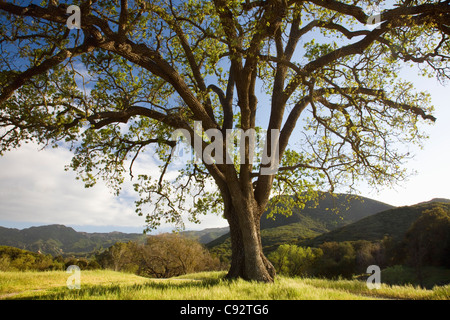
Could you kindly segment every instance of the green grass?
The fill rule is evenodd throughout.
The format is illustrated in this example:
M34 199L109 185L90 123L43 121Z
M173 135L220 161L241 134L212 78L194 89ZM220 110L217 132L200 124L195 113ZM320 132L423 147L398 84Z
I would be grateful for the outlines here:
M81 272L81 289L67 289L66 282L70 275L62 271L44 272L0 272L0 299L35 299L58 300L140 300L144 299L157 300L208 300L212 299L229 300L266 300L279 299L284 300L299 299L306 300L317 299L324 300L385 299L450 299L450 286L436 287L431 290L420 289L412 286L396 286L382 285L381 289L368 289L365 283L357 280L336 280L289 278L279 276L274 283L269 284L250 282L239 280L228 281L223 279L225 272L209 272L192 274L170 279L149 279L130 274L101 270Z

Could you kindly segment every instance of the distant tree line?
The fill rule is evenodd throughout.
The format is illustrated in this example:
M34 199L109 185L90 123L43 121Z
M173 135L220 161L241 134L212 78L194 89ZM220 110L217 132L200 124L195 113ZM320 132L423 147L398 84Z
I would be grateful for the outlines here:
M372 242L364 240L339 242L325 242L316 248L304 247L287 244L282 245L268 256L279 273L291 276L315 276L331 278L341 277L348 278L364 273L369 265L377 265L382 268L398 265L403 265L413 268L420 283L423 279L423 269L428 266L450 268L450 212L438 206L432 209L424 211L420 217L413 223L401 241L395 241L391 238L387 237L380 241Z
M155 236L149 236L144 244L137 241L119 242L104 250L95 254L89 258L83 257L64 257L60 256L54 257L49 254L42 254L7 246L0 246L0 271L26 271L35 270L39 271L58 270L66 270L69 265L78 265L81 270L100 269L111 269L116 271L131 272L143 276L161 278L171 277L193 272L217 270L221 267L219 259L214 257L199 243L176 234L162 234Z
M82 270L95 269L99 269L100 265L95 260L82 257L80 258L59 256L55 257L49 254L45 254L37 253L13 247L5 246L0 246L0 271L29 271L33 270L38 271L66 270L69 265L78 265Z
M282 245L268 256L279 273L290 276L297 276L320 277L334 278L339 277L350 278L354 275L364 273L369 265L375 264L380 266L384 264L383 247L381 243L373 243L369 241L362 240L351 242L325 242L317 248L305 247L287 244Z

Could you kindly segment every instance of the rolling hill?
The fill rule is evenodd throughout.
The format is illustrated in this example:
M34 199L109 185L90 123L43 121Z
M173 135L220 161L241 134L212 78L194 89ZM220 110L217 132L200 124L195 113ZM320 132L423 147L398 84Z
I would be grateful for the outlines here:
M346 194L337 194L333 196L329 194L322 194L317 206L312 203L308 203L305 209L301 210L294 209L290 217L278 216L275 220L267 218L269 211L266 212L261 221L263 244L269 248L275 248L282 243L298 241L307 238L311 238L343 225L347 224L372 214L393 207L367 198L351 199ZM135 233L131 234L118 232L102 233L94 233L78 232L71 228L60 224L27 228L22 230L0 227L0 245L10 246L35 252L49 253L53 255L70 254L86 254L102 248L106 248L119 241L124 242L143 239L144 235ZM183 235L207 245L226 243L227 235L229 228L210 228L198 231L183 231ZM332 209L339 209L339 214L334 213Z
M404 206L387 210L364 218L355 222L317 236L312 239L303 240L298 242L299 245L312 246L317 246L325 242L339 242L348 241L367 240L372 241L381 240L386 236L390 237L395 241L400 241L411 226L419 217L423 211L431 209L437 206L441 206L450 211L450 200L444 199L434 199L428 202L425 202L410 206Z
M119 232L95 233L79 232L70 227L62 225L56 224L52 225L32 227L20 230L20 229L0 227L0 245L9 246L34 252L41 252L47 254L57 255L72 254L86 254L102 248L108 248L117 242L140 241L144 241L145 235L137 233L123 233ZM228 232L228 227L223 228L210 228L198 231L185 231L181 233L187 237L198 241L203 244L207 243Z
M311 220L320 225L320 232L323 232L323 228L330 230L353 222L376 213L393 208L394 206L368 198L359 196L358 197L347 194L339 194L321 193L317 201L308 201L303 209L295 208L292 210L292 214L288 217L282 215L278 215L273 219L268 217L271 211L267 210L261 218L261 229L265 229L277 227L295 223L301 223L309 225ZM310 219L309 223L306 219Z
M26 228L21 230L13 228L8 228L0 227L0 245L10 246L35 252L39 251L46 254L59 255L72 253L75 254L88 253L98 249L108 247L119 241L126 242L126 241L143 239L144 235L140 234L115 232L105 233L96 233L76 232L73 228L55 224L51 225Z
M422 211L435 205L447 206L450 210L450 199L435 199L412 206L402 207L395 207L372 199L361 197L355 198L345 194L336 194L332 195L323 193L317 204L308 203L304 209L294 209L289 217L279 215L275 219L269 218L270 211L265 212L261 220L261 232L263 248L266 253L276 249L281 244L288 243L309 246L316 246L328 241L378 240L388 235L396 239L401 239L408 228L418 217ZM5 245L36 252L49 253L53 255L68 254L86 254L102 248L106 248L117 242L140 241L146 238L144 234L115 232L105 233L95 233L77 232L72 228L61 225L44 226L27 228L22 230L0 227L0 245ZM183 235L198 241L214 252L222 254L230 250L230 241L227 227L223 228L211 228L198 231L183 231Z
M181 232L182 235L186 237L197 241L202 244L204 244L208 243L225 234L229 232L229 227L224 227L220 228L208 228L201 230L190 230Z
M312 201L307 203L304 209L292 209L292 215L287 217L282 215L275 216L275 219L269 218L270 214L269 210L264 213L261 219L261 235L263 248L266 253L276 249L280 245L284 243L297 243L326 233L340 227L354 222L380 212L395 208L388 204L364 197L356 197L345 194L334 194L324 193L320 195L317 203ZM222 254L230 249L230 240L228 233L206 244L206 246L214 252Z

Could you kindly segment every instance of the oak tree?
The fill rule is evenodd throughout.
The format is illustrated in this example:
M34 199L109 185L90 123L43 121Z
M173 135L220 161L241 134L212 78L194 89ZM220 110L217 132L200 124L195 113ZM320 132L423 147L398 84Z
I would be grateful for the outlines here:
M183 211L195 222L203 212L221 211L229 224L232 246L232 260L228 276L271 282L276 272L262 252L259 222L268 206L282 200L286 210L295 203L302 204L319 190L333 190L336 185L352 186L361 179L375 185L392 183L405 176L404 160L409 156L405 145L422 142L425 136L420 124L435 121L429 95L416 91L411 82L397 77L404 64L416 64L423 75L436 76L443 82L448 78L450 11L448 1L414 0L371 1L361 0L157 0L17 1L0 0L0 149L2 153L30 140L49 145L71 146L74 155L71 166L89 187L102 177L118 193L128 171L133 178L133 163L145 151L160 158L160 175L142 174L135 178L135 189L141 197L136 203L138 213L146 215L149 228L155 228L162 222L181 224ZM256 151L252 136L246 134L239 144L232 138L231 149L240 149L239 157L230 155L229 148L219 134L239 130L264 134L265 148ZM170 166L177 146L176 129L189 134L192 139L185 139L197 153L192 160ZM173 168L179 169L177 178L169 178L166 173Z

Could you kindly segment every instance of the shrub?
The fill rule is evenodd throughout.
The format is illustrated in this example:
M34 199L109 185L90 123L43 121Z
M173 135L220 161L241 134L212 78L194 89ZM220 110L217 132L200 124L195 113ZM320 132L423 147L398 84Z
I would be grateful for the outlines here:
M436 267L428 266L423 268L422 277L419 278L415 269L415 268L407 266L400 265L396 265L382 270L381 275L381 282L392 285L410 285L419 286L424 288L431 289L435 286L442 286L450 284L450 269L440 267Z
M319 249L315 249L308 247L301 247L293 245L285 244L280 246L267 257L271 261L278 273L290 276L306 276L312 274L312 268L318 258L322 255L322 251Z
M176 276L194 272L219 270L220 266L220 262L218 258L212 257L208 250L203 247L199 242L174 234L164 234L156 236L149 236L145 244L141 244L131 241L127 243L117 243L95 257L97 261L103 268L109 268L114 270L135 273L139 275L151 277L164 278Z
M61 265L50 255L45 255L32 252L12 247L4 246L0 246L0 271L18 271L39 270L37 271L55 270L60 269Z
M330 278L335 278L339 277L350 278L357 273L356 256L356 251L350 242L325 242L319 247L323 253L321 257L315 262L315 275Z
M156 236L148 237L147 244L142 247L143 259L142 267L141 271L153 277L171 277L196 272L218 270L221 262L216 258L213 258L207 250L199 242L174 234L164 234Z
M450 268L450 212L439 206L437 206L432 209L424 211L420 217L416 220L406 234L404 239L408 261L414 267L419 268L425 265L434 266L441 266Z
M11 261L10 257L6 255L1 255L0 258L0 271L9 271L10 267Z
M412 283L415 279L414 273L412 269L408 267L401 265L394 265L396 266L389 267L383 270L382 271L381 276L382 282L387 284L394 285L403 285Z

